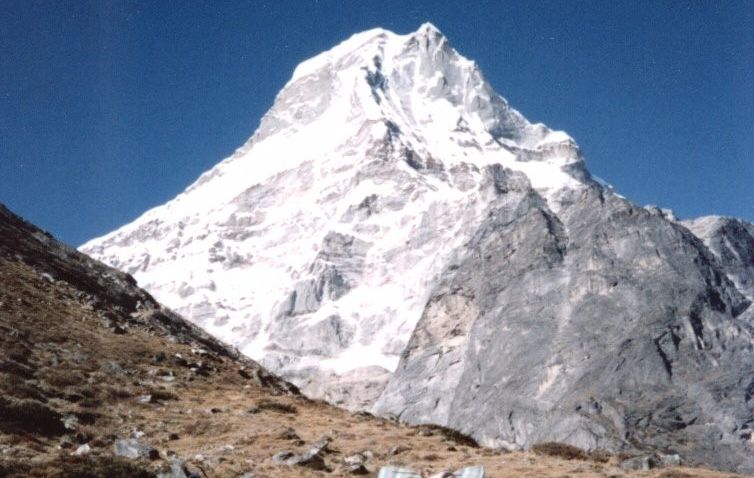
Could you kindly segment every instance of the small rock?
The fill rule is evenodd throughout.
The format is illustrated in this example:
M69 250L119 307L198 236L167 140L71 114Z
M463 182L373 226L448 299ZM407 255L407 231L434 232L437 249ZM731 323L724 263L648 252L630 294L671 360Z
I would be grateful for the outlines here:
M287 427L281 431L278 435L279 439L295 441L296 442L301 442L298 444L303 445L303 442L299 436L293 428Z
M155 459L159 458L159 452L150 446L144 444L135 439L121 439L114 442L114 451L116 455L132 459L145 458Z
M388 455L393 456L397 455L399 454L411 450L409 449L411 448L400 445L395 445L388 450Z
M182 354L176 353L174 356L174 363L179 366L187 367L189 365L187 360L180 355Z
M328 453L331 451L328 449L330 442L333 440L327 436L323 436L318 440L311 445L309 452L316 454L323 453Z
M73 456L83 456L88 454L91 452L91 448L88 444L84 444L80 446L75 450L75 451L70 454Z
M329 437L323 437L312 444L306 452L300 454L296 454L289 451L285 451L278 453L272 457L272 462L289 466L299 466L309 468L314 470L331 471L325 462L323 455L329 452L328 447L331 440Z
M660 461L660 466L662 467L681 466L681 457L677 454L669 454L667 455L659 455Z
M446 470L445 470L438 473L432 475L428 478L452 478L461 475L457 475L450 471Z
M366 475L370 474L369 470L363 464L359 463L361 464L349 465L347 468L347 472L352 475Z
M390 413L388 413L381 416L388 421L395 423L399 423L399 419L397 415Z
M287 451L283 451L276 454L272 457L272 461L275 463L280 464L287 464L287 460L291 458L295 455L293 452Z
M84 444L90 442L94 437L90 434L82 432L77 432L75 436L76 441L80 444Z
M157 473L157 478L188 478L185 472L181 463L175 460L171 465L169 471Z
M137 398L137 401L140 403L150 403L152 399L152 395L150 394L145 394L147 395L142 395Z
M100 370L106 373L117 375L126 375L127 371L118 363L113 361L107 361L100 365Z
M157 478L201 478L199 474L191 471L187 467L184 463L176 459L171 461L170 470L166 472L162 472L157 474Z
M343 461L346 465L357 465L362 464L366 461L366 457L362 454L360 453L356 453L358 454L351 455L344 458Z
M622 469L639 470L647 471L657 467L658 461L655 456L651 455L646 455L644 456L639 456L630 458L623 461L619 465Z
M75 430L78 424L78 419L75 415L71 415L63 418L63 424L65 429L70 430Z
M313 454L307 451L306 453L289 458L286 462L287 465L292 466L301 466L315 470L330 471L326 464L323 457L319 454Z

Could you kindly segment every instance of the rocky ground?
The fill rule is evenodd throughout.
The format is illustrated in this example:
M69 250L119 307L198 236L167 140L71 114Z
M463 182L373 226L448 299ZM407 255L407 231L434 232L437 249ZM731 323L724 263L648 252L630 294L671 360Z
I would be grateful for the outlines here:
M643 471L628 470L618 465L628 457L587 454L562 445L539 446L535 451L508 453L479 447L468 438L438 427L412 427L364 414L354 414L299 395L297 390L159 306L128 277L70 250L0 206L0 450L0 477L150 477L274 477L375 475L379 467L390 463L429 473L482 463L490 477L627 477L631 476L696 477L729 477L734 475L695 468L673 467Z

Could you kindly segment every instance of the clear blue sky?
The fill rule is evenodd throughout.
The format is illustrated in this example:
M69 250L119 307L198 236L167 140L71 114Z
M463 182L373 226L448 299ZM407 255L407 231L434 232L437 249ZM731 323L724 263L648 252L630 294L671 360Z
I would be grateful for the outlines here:
M528 118L568 132L581 144L591 170L641 205L651 203L673 208L682 217L721 213L754 220L754 3L749 0L737 2L585 1L434 2L416 1L259 1L246 3L210 1L56 1L4 0L0 5L0 201L74 246L111 230L175 196L203 172L230 153L250 136L297 63L358 32L378 25L402 33L415 30L424 20L436 24L462 54L477 61L495 88Z

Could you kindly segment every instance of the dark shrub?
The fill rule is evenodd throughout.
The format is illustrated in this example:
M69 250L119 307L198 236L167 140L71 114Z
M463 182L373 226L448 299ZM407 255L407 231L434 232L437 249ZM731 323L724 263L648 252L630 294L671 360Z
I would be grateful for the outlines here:
M589 460L589 455L585 451L577 447L563 443L555 442L545 442L543 443L538 443L532 446L531 449L536 454L560 458L568 460Z
M168 391L160 390L155 390L150 393L151 397L149 402L154 403L170 400L176 400L180 397L174 393Z
M296 407L292 405L270 400L265 400L257 401L256 408L259 410L267 410L276 412L280 413L291 414L295 414L299 412Z
M540 455L556 457L568 460L589 460L598 463L607 463L614 455L608 451L602 450L594 450L588 452L577 447L563 443L555 442L545 442L536 444L531 447L532 451Z
M468 446L474 448L480 447L475 439L465 434L453 429L438 425L430 424L425 425L421 425L417 427L421 433L432 435L440 435L445 439L460 445Z
M7 433L26 433L37 434L45 436L54 436L64 434L66 430L62 422L62 416L57 412L40 402L33 400L10 400L0 397L0 430Z

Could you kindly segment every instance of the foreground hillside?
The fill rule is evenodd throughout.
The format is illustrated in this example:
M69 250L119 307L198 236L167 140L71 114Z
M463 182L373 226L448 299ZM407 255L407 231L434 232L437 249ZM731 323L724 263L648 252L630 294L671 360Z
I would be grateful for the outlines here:
M61 244L0 206L0 469L0 476L130 476L207 477L348 476L361 473L375 475L381 465L403 465L416 470L437 471L482 463L490 477L639 476L690 477L728 477L734 475L681 467L647 471L629 471L618 467L619 457L584 455L563 447L541 447L541 453L505 453L477 447L470 439L432 427L411 427L361 414L354 414L301 396L290 386L162 307L133 283L131 277L106 267Z

